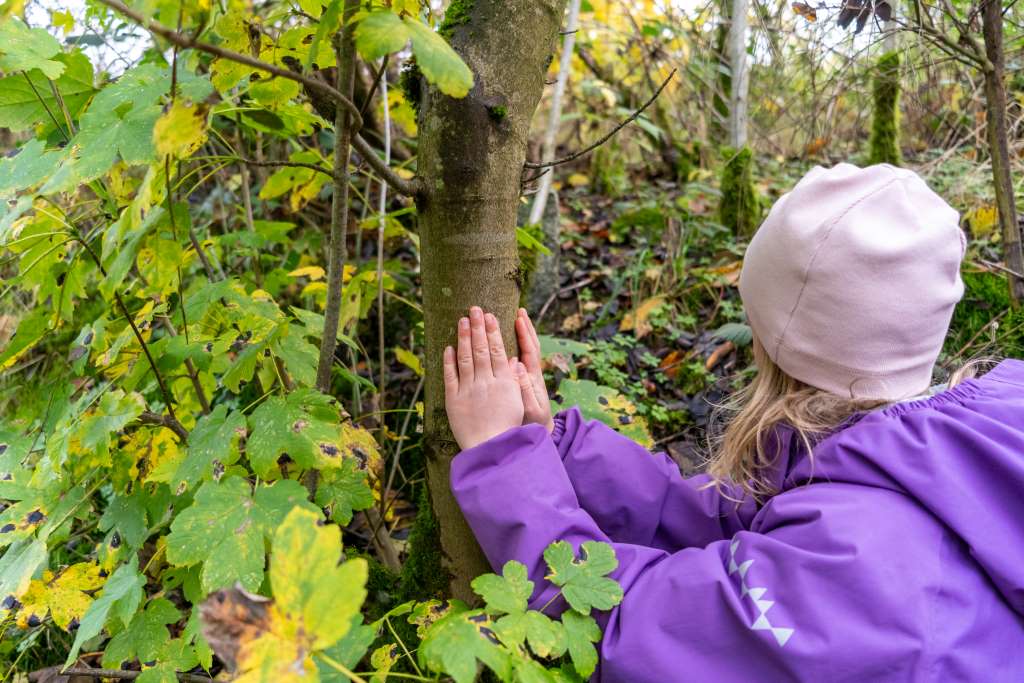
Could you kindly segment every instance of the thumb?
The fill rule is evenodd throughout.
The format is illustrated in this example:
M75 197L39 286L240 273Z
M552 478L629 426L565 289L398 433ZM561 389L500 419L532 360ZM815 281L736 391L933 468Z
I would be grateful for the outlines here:
M518 361L514 371L516 378L520 387L525 413L529 415L541 410L535 391L532 378L524 364Z

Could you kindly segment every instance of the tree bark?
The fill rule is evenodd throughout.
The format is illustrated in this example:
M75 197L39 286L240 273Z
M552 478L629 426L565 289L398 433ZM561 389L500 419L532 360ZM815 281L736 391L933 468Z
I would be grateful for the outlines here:
M423 188L417 200L421 239L423 295L426 342L425 442L428 485L435 514L440 525L442 548L454 597L473 599L468 583L479 574L490 570L449 489L449 467L458 447L452 438L445 414L441 360L444 346L455 343L457 319L472 305L480 305L500 318L505 342L514 349L513 323L521 282L515 234L521 172L525 158L530 121L536 109L567 0L460 0L461 20L450 28L450 42L474 73L474 87L465 99L451 99L433 88L425 88L420 110L418 172Z
M731 81L729 125L729 139L731 147L739 149L746 145L747 135L748 97L749 75L747 61L747 46L746 37L748 25L748 0L732 0L732 15L728 40Z
M1005 66L1003 47L1003 23L1001 3L996 0L984 0L982 15L985 51L988 62L984 68L987 115L987 127L992 165L996 199L1003 243L1004 259L1008 268L1018 274L1024 273L1024 254L1021 243L1021 231L1017 221L1010 155L1007 136L1008 132L1006 111ZM1017 304L1024 298L1024 279L1009 274L1009 286L1012 300Z

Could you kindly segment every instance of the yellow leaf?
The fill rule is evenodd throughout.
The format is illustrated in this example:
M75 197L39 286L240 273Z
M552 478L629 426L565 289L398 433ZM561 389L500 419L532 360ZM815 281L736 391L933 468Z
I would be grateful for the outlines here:
M70 12L66 10L55 10L50 13L52 27L61 29L64 34L67 35L71 33L74 27L74 19Z
M587 175L580 173L572 173L567 180L572 187L582 187L590 184L590 179Z
M996 229L998 225L998 212L996 206L981 206L968 213L968 219L972 234L978 237L989 237Z
M653 329L648 320L651 314L661 306L665 300L664 296L660 295L646 299L634 310L629 311L623 318L620 324L620 331L634 331L636 337L640 338L646 335Z
M258 301L273 301L273 298L271 294L265 290L261 289L256 289L250 295L253 300Z
M396 174L402 178L407 180L412 179L415 175L413 172L403 167L399 167L394 169Z
M207 115L209 108L205 103L195 104L178 99L157 121L153 130L153 138L158 154L181 158L188 157L200 147L206 140Z
M323 279L326 273L326 272L321 266L304 266L289 272L288 275L294 277L308 277L310 280L315 281Z
M33 580L21 601L22 605L17 614L16 623L21 629L37 626L45 617L48 612L52 615L54 622L63 629L68 630L70 625L81 618L92 602L92 597L86 593L96 590L105 582L100 576L100 567L94 563L79 563L69 567L56 576L51 571L45 571L41 579Z
M394 350L396 357L401 363L414 371L418 376L422 377L424 373L421 361L418 356L406 349L397 347Z

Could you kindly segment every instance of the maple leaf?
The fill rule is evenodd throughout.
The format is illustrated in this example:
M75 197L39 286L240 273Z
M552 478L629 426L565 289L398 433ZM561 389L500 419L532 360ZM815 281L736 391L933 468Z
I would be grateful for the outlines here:
M589 614L591 609L608 610L621 602L623 595L622 587L614 580L605 576L618 566L614 551L609 544L593 541L584 542L581 547L580 559L577 559L571 545L563 540L548 547L543 553L550 570L546 578L556 585L561 587L563 596L572 608L584 614Z
M183 566L202 564L201 585L206 592L232 585L237 581L248 590L255 592L263 581L267 538L295 505L315 509L306 499L307 492L297 481L283 480L268 486L257 486L254 493L244 478L233 476L219 482L207 481L198 490L192 505L179 513L171 525L171 532L167 537L167 559L172 565Z

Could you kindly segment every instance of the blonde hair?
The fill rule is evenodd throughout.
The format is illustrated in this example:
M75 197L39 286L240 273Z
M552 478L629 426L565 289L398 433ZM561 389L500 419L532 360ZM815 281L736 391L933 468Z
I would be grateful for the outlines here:
M771 479L771 466L779 446L777 429L781 426L789 426L810 455L816 442L827 436L852 417L887 404L884 400L849 399L810 386L790 376L772 361L756 337L753 341L753 352L758 371L752 382L737 393L726 403L716 407L713 424L725 424L724 429L711 437L711 459L707 470L718 484L729 480L759 500L777 493ZM976 376L982 366L997 362L993 359L978 359L964 365L951 374L949 384L950 388L969 378Z

